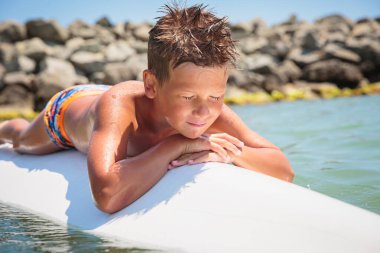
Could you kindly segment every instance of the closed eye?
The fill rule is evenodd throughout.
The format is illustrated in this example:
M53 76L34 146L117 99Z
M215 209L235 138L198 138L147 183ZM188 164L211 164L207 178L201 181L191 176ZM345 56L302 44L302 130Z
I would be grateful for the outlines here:
M186 97L188 96L181 96L186 100L190 100L195 96Z
M222 97L218 96L220 97L210 96L211 99L217 101Z

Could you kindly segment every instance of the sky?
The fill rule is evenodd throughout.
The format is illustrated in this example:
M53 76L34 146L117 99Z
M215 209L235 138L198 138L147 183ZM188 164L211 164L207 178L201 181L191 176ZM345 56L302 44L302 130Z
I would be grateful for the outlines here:
M94 24L100 17L107 16L111 22L115 24L120 22L131 21L136 23L147 21L153 23L156 17L160 16L159 9L162 5L171 1L145 0L64 0L0 0L0 22L7 20L12 20L23 22L36 18L51 19L56 19L62 26L67 26L75 20L80 19L90 24ZM364 17L380 17L380 0L309 0L228 0L221 1L213 0L187 0L187 6L195 4L203 3L207 5L219 16L228 16L231 23L235 23L249 21L256 17L260 17L269 25L277 24L287 20L290 15L296 15L299 20L304 20L312 22L321 17L332 14L341 14L355 21Z

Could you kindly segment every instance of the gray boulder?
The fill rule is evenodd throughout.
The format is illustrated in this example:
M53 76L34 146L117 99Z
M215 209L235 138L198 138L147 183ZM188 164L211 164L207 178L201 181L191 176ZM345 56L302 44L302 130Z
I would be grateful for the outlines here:
M96 21L96 24L107 28L112 28L113 26L113 25L108 18L104 16L105 17L103 17Z
M251 37L245 38L239 41L239 45L241 49L241 51L245 54L251 54L264 47L268 45L268 43L267 39L263 37L259 37L255 36L256 37Z
M59 59L55 58L47 57L40 63L40 67L41 71L37 77L38 89L42 89L48 86L54 86L60 89L64 89L73 85L77 82L77 77L74 66L69 62Z
M358 64L361 60L360 56L356 53L350 50L345 49L336 44L329 43L331 44L327 44L323 49L323 50L326 54L327 58L333 58L348 62L354 63Z
M96 32L94 28L85 22L81 20L77 20L75 21L69 25L68 29L70 38L77 38L88 39L95 38L96 34Z
M96 53L81 51L74 53L70 58L71 62L78 68L87 74L92 74L90 73L102 71L105 63L104 59L104 55L101 53Z
M358 67L352 64L343 62L335 59L314 63L306 67L304 71L303 79L312 82L331 82L337 84L341 88L347 87L350 88L354 88L358 87L359 83L363 79L363 75Z
M36 61L40 61L41 60L45 57L50 54L50 47L45 44L41 39L36 37L32 39L19 42L16 43L16 48L19 55L24 55Z
M29 75L21 71L17 71L19 72L10 72L6 73L3 79L3 81L4 85L8 86L17 85L22 86L29 91L33 92L34 90L35 92L35 88L33 80L34 80L34 76L33 75Z
M26 39L26 29L25 25L14 21L7 21L0 23L0 42L14 42Z
M292 61L296 63L299 67L303 68L308 65L311 64L315 63L324 59L325 55L326 54L322 51L312 51L304 50L300 48L293 48L289 53L287 58Z
M250 72L246 70L231 69L229 75L228 81L227 81L230 86L235 86L251 92L253 92L261 90L260 88L263 84L265 80L264 76L257 73Z
M120 62L125 60L129 57L135 54L135 51L127 42L120 40L117 41L108 45L104 52L105 57L108 62L115 62L119 61Z
M136 39L146 42L149 40L149 31L150 31L152 27L148 24L144 23L140 25L133 30L133 34Z
M267 74L272 72L275 67L276 69L276 60L272 57L269 55L257 53L243 58L242 61L243 69L245 69L261 74Z
M26 23L27 33L29 38L37 37L42 39L43 40L47 41L51 41L59 43L64 44L67 39L68 39L68 34L69 36L67 29L64 28L58 23L54 20L50 20L36 19L37 20L32 20Z
M2 90L0 94L0 106L14 106L18 108L18 109L25 108L33 108L33 94L27 90L24 86L15 84L16 85L5 85Z
M120 63L109 63L105 66L104 73L105 73L104 82L107 84L113 84L124 81L131 80L142 80L142 76L143 70L147 68L147 60L145 54L138 54L130 57L126 62Z

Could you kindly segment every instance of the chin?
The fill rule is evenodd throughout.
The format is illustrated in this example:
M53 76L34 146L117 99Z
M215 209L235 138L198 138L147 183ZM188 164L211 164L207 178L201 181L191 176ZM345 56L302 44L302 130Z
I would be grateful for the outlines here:
M204 134L205 131L199 131L195 132L182 132L181 134L186 137L191 139L195 139L199 138L202 134Z

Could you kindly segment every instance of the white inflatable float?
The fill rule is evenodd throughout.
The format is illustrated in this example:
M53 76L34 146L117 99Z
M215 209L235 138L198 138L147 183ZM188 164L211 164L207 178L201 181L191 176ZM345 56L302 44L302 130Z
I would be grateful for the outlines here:
M266 176L227 164L212 163L183 167L170 171L148 192L130 206L113 215L104 214L96 208L92 200L86 168L86 157L75 151L66 151L44 156L20 155L14 152L6 145L1 145L0 150L0 201L25 209L57 222L72 225L85 231L123 240L136 246L173 252L298 252L361 252L380 253L380 216L307 189Z

